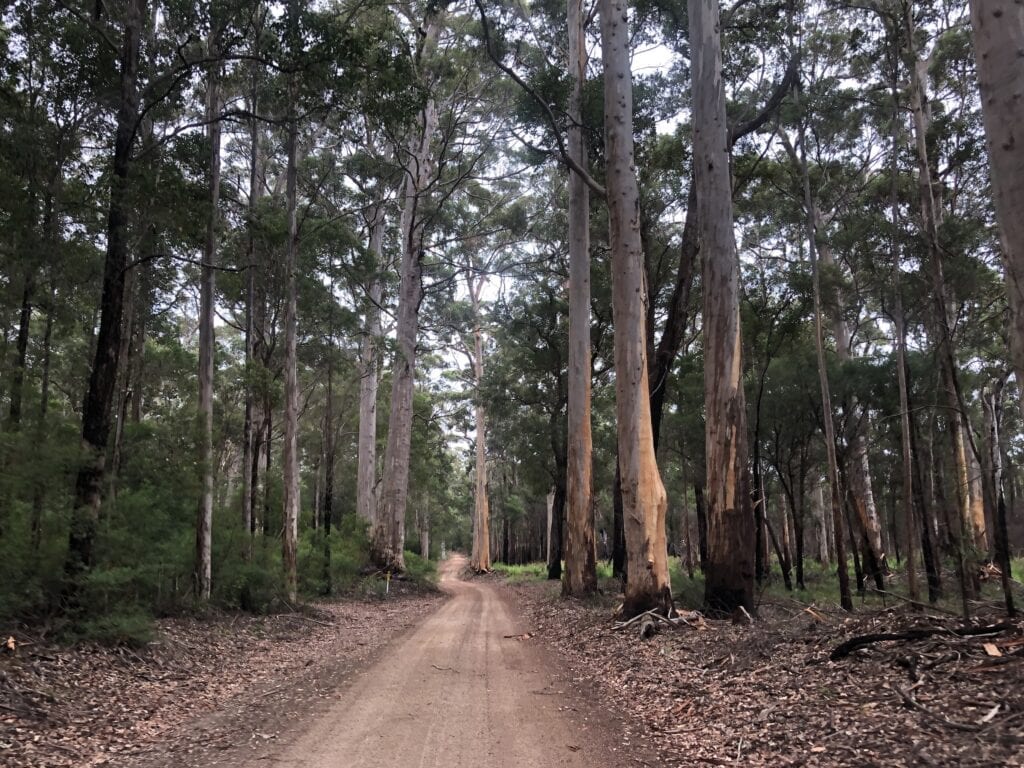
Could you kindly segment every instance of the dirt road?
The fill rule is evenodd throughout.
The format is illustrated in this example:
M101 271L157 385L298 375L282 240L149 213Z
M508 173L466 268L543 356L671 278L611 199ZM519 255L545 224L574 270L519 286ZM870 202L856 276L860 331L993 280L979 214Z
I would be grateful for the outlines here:
M607 732L610 720L575 706L563 694L563 684L554 680L551 663L535 640L512 638L525 632L496 588L480 581L463 581L458 577L466 562L464 557L454 556L443 565L441 585L453 597L363 673L311 725L274 756L272 764L308 768L487 767L550 768L565 766L600 768L626 764L615 759L609 746L615 738Z

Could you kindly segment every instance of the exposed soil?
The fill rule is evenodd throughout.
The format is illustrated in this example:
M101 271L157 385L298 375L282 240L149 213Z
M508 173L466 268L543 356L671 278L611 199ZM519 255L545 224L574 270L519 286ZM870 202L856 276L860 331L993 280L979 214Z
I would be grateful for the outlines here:
M961 624L952 617L919 614L902 607L848 617L840 612L805 608L799 604L764 606L752 626L703 620L675 628L661 626L653 638L641 640L637 625L616 632L612 615L615 606L606 599L587 604L559 599L557 585L533 582L509 587L531 619L530 631L558 652L578 677L596 680L600 696L633 714L627 738L632 744L651 744L660 754L657 764L667 766L731 765L742 766L1024 766L1024 625L1017 623L985 635L964 637L952 633ZM858 635L902 631L910 627L929 627L939 632L918 639L871 643L833 662L829 655L841 642ZM978 620L978 624L1003 623L1005 618L995 614Z
M316 612L259 619L235 616L210 621L169 621L161 626L161 641L144 651L90 648L64 649L23 646L17 656L0 661L0 764L7 766L131 766L135 768L229 767L281 765L308 768L349 768L410 765L451 768L611 768L654 764L656 759L623 737L625 723L602 705L590 679L575 677L540 644L505 589L490 579L462 580L466 558L454 555L443 565L441 585L449 599L438 596L324 604Z
M144 649L50 646L36 640L20 646L16 655L0 658L0 766L21 767L176 765L181 767L218 765L234 750L253 756L265 755L296 718L304 717L361 668L369 664L388 643L413 626L443 601L441 594L407 594L383 600L348 600L321 603L300 613L256 617L237 614L161 621L157 640Z
M457 554L443 564L441 586L452 598L394 645L371 667L334 692L317 715L299 723L269 756L271 764L309 768L360 768L386 766L408 766L456 768L552 768L609 768L630 765L634 758L617 752L621 723L588 702L579 689L569 686L496 586L481 580L465 581L459 576L467 561ZM229 765L267 765L241 758Z

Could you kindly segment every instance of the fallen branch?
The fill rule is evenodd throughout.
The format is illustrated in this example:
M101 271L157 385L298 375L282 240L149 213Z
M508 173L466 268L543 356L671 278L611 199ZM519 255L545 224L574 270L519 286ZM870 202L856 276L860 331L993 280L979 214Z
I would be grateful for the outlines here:
M892 592L875 588L869 588L869 591L884 597L890 597L908 604L916 608L933 611L950 616L959 617L960 613L943 608L939 606L914 600L899 594Z
M913 641L925 639L932 636L942 634L950 634L963 637L996 634L1017 628L1009 622L987 626L954 628L940 627L923 627L913 628L897 633L880 633L863 635L854 637L835 647L831 652L829 658L833 661L837 661L849 655L855 650L875 643L887 641Z
M703 621L703 616L698 611L690 612L684 615L680 614L673 618L666 617L654 610L650 610L639 614L626 621L616 623L613 627L613 631L619 631L645 619L657 621L673 627L678 627L682 625L688 626L692 628L699 626L690 622L693 621Z

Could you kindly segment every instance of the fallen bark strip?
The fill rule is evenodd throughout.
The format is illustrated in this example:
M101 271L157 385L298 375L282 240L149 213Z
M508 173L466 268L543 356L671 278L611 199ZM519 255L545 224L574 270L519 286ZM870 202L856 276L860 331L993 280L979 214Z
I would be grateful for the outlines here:
M921 713L934 720L954 729L969 732L977 732L981 730L982 726L971 723L965 723L954 721L927 708L918 702L911 693L912 689L908 690L894 684L893 688L901 698L907 707Z
M921 627L908 629L902 632L869 634L853 637L837 646L832 650L829 657L833 662L846 657L859 648L879 642L904 640L909 641L915 641L941 634L950 634L963 637L996 634L1015 629L1016 625L1009 623L1002 623L985 626L953 628L941 627Z

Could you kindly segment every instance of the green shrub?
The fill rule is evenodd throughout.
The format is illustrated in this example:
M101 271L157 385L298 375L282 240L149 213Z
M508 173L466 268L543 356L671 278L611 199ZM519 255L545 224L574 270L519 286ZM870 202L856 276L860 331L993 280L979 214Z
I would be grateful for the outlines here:
M510 582L537 581L547 580L547 567L546 563L537 562L517 565L499 563L492 563L492 571L507 578Z
M433 586L437 584L437 568L436 563L413 552L406 550L404 554L406 569L406 574L410 580L417 584Z
M152 617L141 609L133 609L125 607L122 611L93 616L76 623L70 634L72 638L80 642L92 642L108 645L127 645L133 647L143 647L154 638L154 626Z

